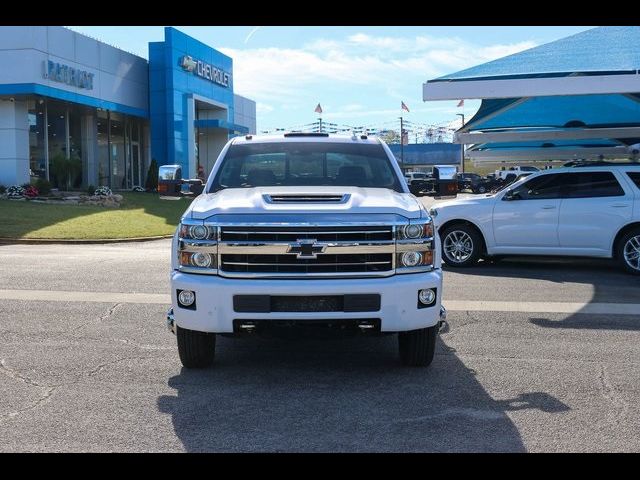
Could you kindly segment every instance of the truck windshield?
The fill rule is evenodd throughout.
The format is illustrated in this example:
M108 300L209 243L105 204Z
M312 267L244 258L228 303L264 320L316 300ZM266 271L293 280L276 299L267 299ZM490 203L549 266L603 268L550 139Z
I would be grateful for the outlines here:
M374 144L307 142L274 142L236 145L231 145L223 159L209 191L211 193L228 188L248 188L262 186L346 186L387 188L400 192L404 192L383 146Z

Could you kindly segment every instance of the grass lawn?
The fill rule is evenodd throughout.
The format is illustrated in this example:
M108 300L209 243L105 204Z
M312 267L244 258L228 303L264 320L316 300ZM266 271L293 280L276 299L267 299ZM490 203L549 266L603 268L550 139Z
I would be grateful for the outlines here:
M50 205L25 201L0 200L0 237L11 238L54 239L110 239L155 236L173 234L181 216L191 202L191 198L180 198L176 200L161 200L158 194L130 192L120 193L125 197L119 208L110 208L94 206L68 205Z

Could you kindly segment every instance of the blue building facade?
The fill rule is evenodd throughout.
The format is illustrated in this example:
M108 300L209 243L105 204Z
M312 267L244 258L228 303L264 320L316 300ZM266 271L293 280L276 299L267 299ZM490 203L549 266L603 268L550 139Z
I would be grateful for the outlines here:
M0 185L25 184L35 177L47 178L56 184L54 163L61 157L77 158L83 166L72 183L77 189L91 185L107 185L114 189L127 189L144 183L149 164L153 158L160 164L180 164L185 177L207 176L220 151L231 136L256 132L255 102L233 93L233 59L170 26L164 29L164 42L149 42L149 60L145 59L65 28L50 26L0 27L0 63L11 67L0 70Z
M211 166L211 157L201 158L203 152L219 151L231 135L249 133L249 127L234 123L233 62L231 58L195 39L173 28L166 27L164 42L153 42L149 44L149 79L152 157L156 158L160 164L179 164L185 172L196 172L201 165L207 172Z

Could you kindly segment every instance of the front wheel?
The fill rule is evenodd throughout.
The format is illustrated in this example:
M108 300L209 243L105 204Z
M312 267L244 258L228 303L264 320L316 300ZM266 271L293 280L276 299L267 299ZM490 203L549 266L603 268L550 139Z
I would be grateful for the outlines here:
M478 193L482 194L486 193L487 190L486 186L482 185L481 185L477 187L477 189Z
M623 236L618 243L616 255L625 270L630 273L640 275L640 228L635 228Z
M462 224L450 226L441 234L442 242L442 257L447 265L455 267L469 267L475 264L481 256L482 240L480 236L476 230L468 225Z
M421 366L425 367L431 364L434 356L436 339L438 332L438 325L421 329L404 332L400 332L398 335L400 360L404 366Z
M176 332L179 356L184 367L189 368L202 368L210 366L214 362L215 353L216 333L202 332L176 327Z

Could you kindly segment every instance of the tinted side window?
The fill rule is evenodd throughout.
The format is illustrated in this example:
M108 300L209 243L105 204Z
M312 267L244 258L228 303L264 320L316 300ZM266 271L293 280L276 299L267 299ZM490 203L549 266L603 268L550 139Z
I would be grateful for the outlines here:
M629 177L638 188L640 189L640 172L626 172Z
M566 174L549 174L547 175L541 175L531 179L513 190L513 197L519 199L549 199L560 198L560 193L563 181Z
M624 196L624 191L612 172L577 172L568 174L567 178L565 198L572 198L605 197L616 196Z

